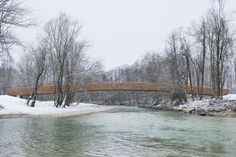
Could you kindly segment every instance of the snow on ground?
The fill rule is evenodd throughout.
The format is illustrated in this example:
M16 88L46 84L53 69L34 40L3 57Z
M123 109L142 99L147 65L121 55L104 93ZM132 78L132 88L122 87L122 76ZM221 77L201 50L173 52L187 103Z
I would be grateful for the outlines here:
M236 94L230 94L223 96L223 99L226 100L236 100Z
M201 111L206 111L210 108L212 107L210 106L209 105L209 101L211 101L207 99L205 100L200 100L194 101L190 100L186 103L177 107L178 109L188 111L198 110Z
M69 116L83 114L108 110L112 108L110 107L102 106L93 104L89 104L81 103L78 105L72 104L71 106L63 108L55 108L53 105L53 101L37 101L35 105L35 107L28 107L26 104L26 99L23 99L5 95L0 95L0 116L3 115L12 115L16 114L16 115L20 114L25 115L45 115L58 116L56 117L63 116Z
M187 112L193 112L191 111L198 112L208 112L206 113L213 112L225 112L223 113L232 112L230 111L236 112L236 94L229 94L224 96L223 95L223 100L207 99L194 101L190 100L186 103L182 105L178 106L173 109L177 110L181 110Z

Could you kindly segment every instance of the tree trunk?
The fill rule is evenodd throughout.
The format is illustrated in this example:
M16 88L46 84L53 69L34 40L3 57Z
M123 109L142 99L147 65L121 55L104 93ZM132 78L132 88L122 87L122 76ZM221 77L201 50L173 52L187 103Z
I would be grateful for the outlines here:
M202 61L201 78L201 87L200 100L202 100L203 96L204 79L205 69L205 65L206 51L206 29L205 22L203 22L203 42L202 40L203 44L202 42L203 46L202 44L203 48L203 52Z

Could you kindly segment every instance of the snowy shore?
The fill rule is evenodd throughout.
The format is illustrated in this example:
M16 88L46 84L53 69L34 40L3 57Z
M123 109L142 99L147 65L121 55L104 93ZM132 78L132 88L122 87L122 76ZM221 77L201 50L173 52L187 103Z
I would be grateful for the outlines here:
M179 104L179 106L177 102L176 105L172 105L176 103L171 102L160 103L160 104L152 106L152 108L159 109L170 110L175 111L179 111L187 113L196 114L204 116L215 116L232 117L236 117L236 95L234 94L230 94L223 97L223 100L208 99L193 101L189 100L187 103L183 104Z
M14 97L5 95L0 95L0 118L24 117L70 117L97 112L106 111L114 108L110 106L105 106L92 104L80 103L79 105L73 104L69 107L61 108L55 108L52 101L37 101L35 107L28 107L26 104L26 100L24 99ZM196 114L206 116L225 116L236 117L236 94L231 94L224 96L223 100L219 100L209 99L194 101L189 101L188 103L177 105L173 105L173 102L163 102L157 105L145 106L141 106L144 107L153 108L157 109L166 110L179 111L187 113Z
M99 105L91 104L80 103L79 105L72 104L71 106L63 108L55 108L53 105L53 101L37 101L35 107L28 107L26 104L26 100L24 99L14 97L5 95L0 95L0 118L13 117L68 117L75 116L92 113L95 112L99 112L109 110L113 108L111 107L103 106Z

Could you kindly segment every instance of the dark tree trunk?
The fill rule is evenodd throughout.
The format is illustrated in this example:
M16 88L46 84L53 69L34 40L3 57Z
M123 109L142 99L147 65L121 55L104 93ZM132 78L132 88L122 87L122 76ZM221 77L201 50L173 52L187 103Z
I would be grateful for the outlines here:
M37 91L40 86L39 83L40 79L43 74L45 70L45 69L43 66L42 68L38 74L36 80L35 81L35 85L32 92L31 96L29 97L27 101L27 105L31 107L35 107L35 104L37 95ZM31 102L31 104L29 104L32 99L34 100Z
M200 100L202 100L203 96L204 79L205 69L206 52L206 26L204 20L203 23L203 27L202 25L203 29L203 39L202 43L203 51L202 58L202 62L201 77L201 87Z

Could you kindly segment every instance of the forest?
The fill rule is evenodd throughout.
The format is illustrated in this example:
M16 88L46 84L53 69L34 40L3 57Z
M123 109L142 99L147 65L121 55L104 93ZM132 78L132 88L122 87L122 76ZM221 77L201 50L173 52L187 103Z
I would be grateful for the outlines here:
M33 91L27 102L29 106L34 107L36 100L54 100L55 107L68 106L73 102L81 101L105 104L123 104L127 105L144 104L157 104L164 100L176 101L180 103L186 102L190 99L195 100L202 100L204 97L202 93L204 87L211 87L214 92L213 98L218 99L222 99L222 92L223 88L229 88L231 93L236 93L235 80L235 66L236 62L234 53L235 49L235 27L233 24L232 14L225 11L225 0L215 0L207 14L200 19L194 22L187 28L177 28L168 34L164 50L159 51L147 52L147 54L132 64L115 68L106 72L101 61L88 55L87 51L90 47L90 43L82 38L83 26L78 19L74 19L63 13L48 21L43 28L43 32L41 32L36 44L29 46L24 46L17 38L14 33L14 27L20 27L24 28L33 27L37 24L30 16L29 10L13 0L0 0L0 6L1 22L0 33L0 94L6 94L7 88L14 87L32 87ZM148 92L89 92L73 93L69 92L72 85L76 83L88 83L90 82L150 82L162 84L167 84L171 86L172 92L168 93ZM47 96L37 96L37 89L43 85L54 85L58 91L56 94ZM19 62L14 62L11 51L14 46L23 50ZM198 86L198 94L193 94L187 95L185 89L181 87L186 86ZM64 85L67 89L65 91L61 90Z

